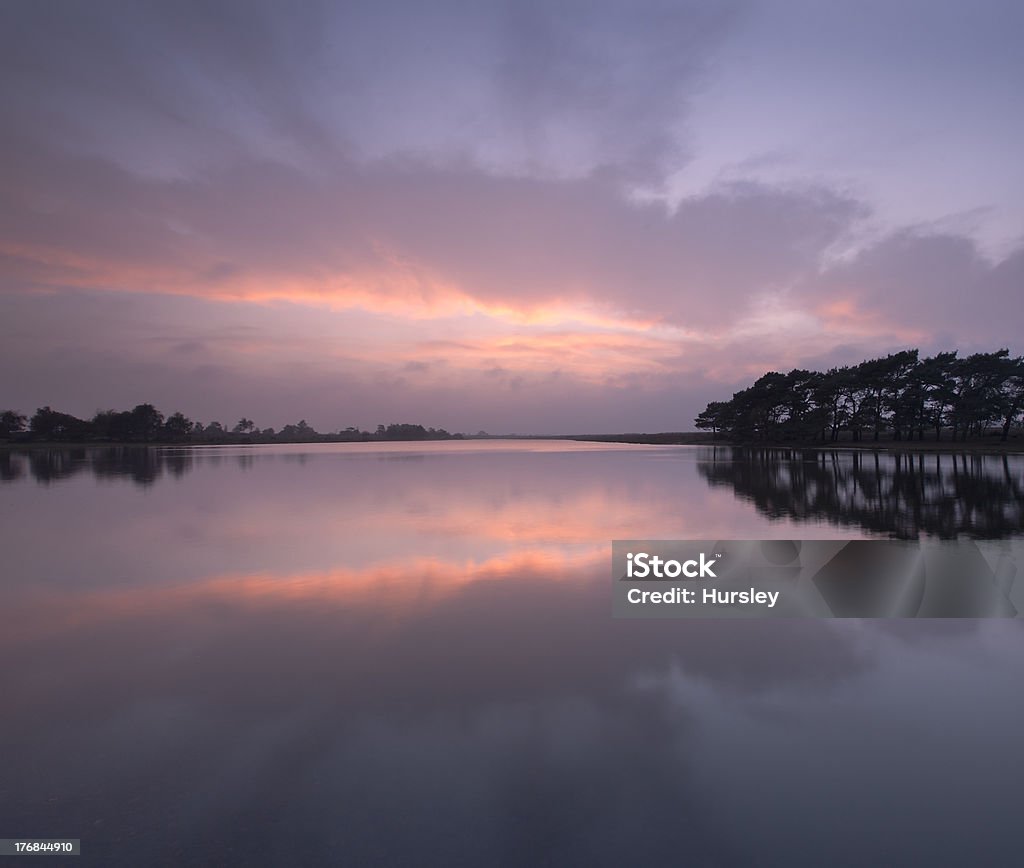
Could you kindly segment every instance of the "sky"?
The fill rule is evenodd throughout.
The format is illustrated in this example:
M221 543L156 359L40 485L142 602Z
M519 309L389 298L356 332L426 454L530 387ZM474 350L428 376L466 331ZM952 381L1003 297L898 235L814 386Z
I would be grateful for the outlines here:
M1024 5L1017 2L919 0L775 0L374 3L0 0L0 406L30 414L44 404L82 416L144 402L229 426L245 415L263 428L306 420L320 431L408 422L466 432L561 434L692 430L696 413L768 371L845 364L904 348L1024 351L1024 118L1019 93L1024 77Z

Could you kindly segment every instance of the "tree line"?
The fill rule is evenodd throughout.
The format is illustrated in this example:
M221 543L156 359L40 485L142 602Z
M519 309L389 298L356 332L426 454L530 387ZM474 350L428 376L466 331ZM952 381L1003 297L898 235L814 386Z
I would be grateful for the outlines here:
M849 366L837 367L824 372L796 369L787 373L769 372L728 401L712 402L695 419L696 426L735 442L837 442L845 438L857 442L885 438L900 441L935 439L960 440L994 434L1004 441L1024 427L1024 357L1011 357L1008 349L959 357L956 350L921 359L917 349L909 349Z
M124 411L100 410L90 419L81 419L46 406L38 409L30 418L11 409L0 412L0 438L19 442L176 443L256 443L343 442L462 439L464 435L408 423L379 425L373 433L353 427L329 433L319 433L304 420L279 429L261 428L245 416L230 428L217 421L204 425L176 412L167 417L148 402Z

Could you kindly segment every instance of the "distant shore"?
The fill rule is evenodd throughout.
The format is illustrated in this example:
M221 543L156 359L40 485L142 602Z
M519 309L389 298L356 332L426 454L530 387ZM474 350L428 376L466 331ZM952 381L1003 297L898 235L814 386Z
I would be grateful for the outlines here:
M916 452L924 453L947 452L993 454L1024 454L1024 438L1014 436L1005 442L993 437L963 441L942 440L908 441L842 441L834 443L811 442L743 443L717 439L714 435L702 432L663 432L657 433L554 435L516 435L467 436L449 439L462 441L525 440L550 440L647 445L675 445L716 446L726 448L779 449L806 451ZM408 442L412 443L447 442L440 440L409 439L367 440L310 440L276 441L272 444L251 440L235 440L178 442L164 441L143 442L133 441L0 441L0 451L50 449L139 448L184 448L200 446L317 445L323 444Z

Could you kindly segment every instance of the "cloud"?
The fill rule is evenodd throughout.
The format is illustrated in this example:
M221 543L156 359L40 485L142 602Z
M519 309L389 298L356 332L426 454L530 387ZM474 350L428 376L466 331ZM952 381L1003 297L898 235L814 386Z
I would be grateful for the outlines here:
M7 7L1 45L8 73L2 97L18 116L18 126L35 137L61 139L71 151L100 154L137 173L171 179L231 163L239 155L313 169L341 149L370 159L413 153L433 159L465 158L494 171L580 176L601 168L649 176L676 147L671 131L699 82L704 63L740 7L737 2L544 3L462 2L349 4L305 3L300 15L274 2L256 2L67 4L56 8Z
M38 153L9 155L20 176L0 243L6 289L77 287L172 293L224 299L281 299L418 316L483 313L535 321L571 317L599 325L629 317L648 324L708 325L756 295L787 288L805 274L862 210L860 204L823 190L788 191L747 184L728 187L684 203L672 214L658 204L629 202L605 179L549 180L507 178L405 162L359 165L339 159L330 178L312 179L289 167L248 162L192 182L144 179L96 160Z
M993 263L964 235L922 227L864 234L875 216L869 202L825 182L721 180L670 206L648 194L689 159L689 109L745 4L651 4L515 4L346 7L312 4L297 16L274 4L113 4L7 8L0 34L0 103L9 121L0 134L0 305L8 322L0 352L6 401L14 404L166 401L199 416L269 413L275 425L304 416L332 428L338 423L309 405L352 408L344 423L373 424L394 414L449 428L512 430L614 430L647 412L645 427L686 428L702 403L765 371L827 359L842 362L900 347L1010 343L1021 314L1022 251Z
M909 229L891 234L846 261L838 263L802 288L801 297L811 304L815 297L831 299L821 310L830 320L859 319L872 328L872 320L880 317L918 329L921 342L941 349L960 348L982 348L990 350L998 346L1019 346L1021 317L1024 313L1024 247L993 265L982 256L975 242L961 236L923 232Z

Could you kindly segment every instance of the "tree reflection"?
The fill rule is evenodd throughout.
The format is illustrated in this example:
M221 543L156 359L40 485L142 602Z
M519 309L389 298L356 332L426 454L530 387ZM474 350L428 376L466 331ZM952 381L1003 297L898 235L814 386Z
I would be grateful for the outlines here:
M747 500L768 518L787 518L799 521L826 521L835 525L857 527L899 538L916 538L921 532L947 539L963 535L978 538L1001 538L1024 531L1024 458L1018 456L953 453L932 454L863 452L850 450L801 450L797 449L716 447L701 450L697 464L700 475L712 486L731 486L739 498Z
M106 447L43 448L4 450L0 452L0 482L16 481L27 473L40 484L48 484L89 472L97 479L115 480L126 479L142 486L152 485L166 473L178 479L192 469L193 457L186 449L168 450L148 447L112 446Z
M25 472L23 462L13 456L8 450L0 450L0 482L5 482L14 481L22 477Z

